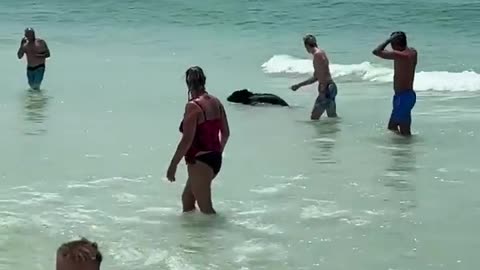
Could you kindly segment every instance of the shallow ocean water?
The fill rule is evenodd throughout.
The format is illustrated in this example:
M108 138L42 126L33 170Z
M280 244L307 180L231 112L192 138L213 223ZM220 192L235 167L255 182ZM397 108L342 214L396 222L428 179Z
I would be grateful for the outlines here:
M480 221L480 202L476 193L480 173L475 150L479 147L480 83L478 53L468 49L480 44L476 2L423 1L398 3L359 1L296 2L280 1L205 1L197 3L170 1L85 1L81 3L48 0L41 3L5 1L0 4L1 60L0 123L2 127L0 165L0 269L52 269L56 249L61 243L84 235L98 242L105 258L104 269L474 269L478 264L475 258L480 246L475 233ZM179 137L177 129L187 97L182 75L187 67L195 64L206 68L209 91L223 99L232 91L243 88L278 94L291 104L292 108L252 107L225 103L231 124L232 137L225 154L224 167L214 185L214 201L219 216L181 215L180 196L186 174L183 165L179 167L178 182L170 184L163 177ZM400 23L420 53L412 140L400 139L384 130L391 108L391 63L374 59L369 51L397 28ZM313 85L293 94L287 87L311 74L309 59L300 42L303 33L313 32L330 55L333 72L339 88L337 120L325 119L315 124L307 120L316 94ZM24 64L14 57L24 27L31 24L47 40L52 52L41 94L27 91Z

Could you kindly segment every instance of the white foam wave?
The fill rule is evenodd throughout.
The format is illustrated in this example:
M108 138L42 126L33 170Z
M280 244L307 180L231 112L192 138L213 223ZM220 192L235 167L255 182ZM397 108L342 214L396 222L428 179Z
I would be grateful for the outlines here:
M232 223L239 226L246 228L246 229L259 232L269 234L269 235L282 234L283 232L277 225L273 224L265 224L261 223L256 219L255 219L249 218L251 219L237 220L233 220Z
M286 188L292 185L289 183L285 183L287 184L278 184L270 187L266 187L255 189L251 189L250 191L255 193L264 194L272 194L277 193Z
M480 74L470 71L457 72L439 71L433 71L429 72L421 71L416 74L414 89L420 91L428 91L432 90L441 91L480 91ZM368 62L362 62L364 63L347 65L333 64L330 65L331 73L334 78L349 77L359 78L364 81L379 82L393 82L393 69L371 64ZM263 71L268 74L311 74L313 71L312 60L296 58L288 55L275 55L261 66Z
M236 263L244 264L253 262L261 258L267 258L271 260L280 260L285 258L286 253L285 249L281 246L277 244L273 243L266 243L261 241L257 239L251 239L238 246L233 247L233 251L237 254L237 258L235 260Z

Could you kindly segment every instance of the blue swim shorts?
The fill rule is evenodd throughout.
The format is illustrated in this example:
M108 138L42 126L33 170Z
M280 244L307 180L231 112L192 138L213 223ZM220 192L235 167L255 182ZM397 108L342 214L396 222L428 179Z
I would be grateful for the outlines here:
M41 84L42 83L45 71L45 66L46 65L42 64L34 67L27 67L27 74L28 82L29 86L33 89L39 89Z
M323 96L319 95L316 100L314 106L313 112L321 115L325 111L326 111L328 116L331 117L336 117L336 101L335 101L337 94L338 90L336 85L333 81L327 85L326 89L325 96Z
M393 108L391 116L391 121L397 124L411 124L411 112L416 102L416 94L414 90L405 90L401 91L397 91L393 98Z

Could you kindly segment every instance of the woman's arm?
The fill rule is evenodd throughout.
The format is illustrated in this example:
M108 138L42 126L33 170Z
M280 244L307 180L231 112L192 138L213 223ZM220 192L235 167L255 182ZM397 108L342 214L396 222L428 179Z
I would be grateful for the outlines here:
M221 123L222 121L220 132L220 140L222 153L227 143L230 136L230 130L227 116L224 108L222 104L220 102Z
M199 110L198 106L192 103L188 103L186 106L183 122L183 134L181 139L178 145L175 153L171 161L170 166L177 166L186 154L192 143L195 135L198 117Z

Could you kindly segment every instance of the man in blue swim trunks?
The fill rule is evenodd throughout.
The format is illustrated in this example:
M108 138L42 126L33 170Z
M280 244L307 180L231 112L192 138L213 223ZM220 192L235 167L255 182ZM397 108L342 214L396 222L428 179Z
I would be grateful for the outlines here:
M18 59L22 59L25 54L27 58L27 74L28 82L30 86L33 90L39 90L44 77L45 67L46 58L50 58L50 52L46 42L42 39L36 38L35 31L31 28L26 28L25 30L24 37L22 38L20 46L17 53Z
M337 87L332 78L329 67L329 60L326 54L326 52L318 47L316 39L313 35L306 35L303 39L305 48L307 52L313 55L313 61L314 73L312 77L298 84L291 86L291 90L295 91L304 86L318 82L318 95L311 113L311 120L319 120L322 114L326 111L328 117L337 117L335 100L337 93Z
M390 120L388 125L388 129L405 136L411 136L411 112L416 102L416 95L413 86L417 61L417 51L413 48L407 46L407 38L405 32L393 32L389 38L373 50L373 54L384 59L394 60L394 89L395 93L393 99L393 109ZM392 50L384 50L388 44L391 44Z

